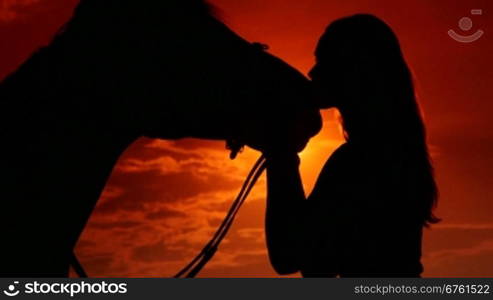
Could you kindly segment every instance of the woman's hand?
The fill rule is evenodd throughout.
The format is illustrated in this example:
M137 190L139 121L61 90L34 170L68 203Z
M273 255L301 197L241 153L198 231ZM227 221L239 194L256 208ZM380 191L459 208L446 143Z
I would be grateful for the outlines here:
M270 261L277 273L282 274L290 274L298 271L300 267L300 262L302 227L299 220L303 219L302 212L303 214L302 206L305 196L299 172L299 159L296 152L280 151L282 152L265 152L267 163L267 195L266 218L265 224L267 244Z

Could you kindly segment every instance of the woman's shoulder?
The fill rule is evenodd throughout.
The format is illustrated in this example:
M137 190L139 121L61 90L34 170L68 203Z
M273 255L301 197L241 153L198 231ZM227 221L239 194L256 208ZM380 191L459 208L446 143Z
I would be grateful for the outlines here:
M314 188L313 196L321 193L324 194L322 191L330 190L331 194L334 190L343 189L349 185L353 185L357 183L362 175L367 173L369 167L365 161L365 152L356 145L346 142L338 147L327 160L320 172Z
M354 168L353 149L352 151L351 146L346 143L338 147L329 157L323 166L320 172L318 177L313 191L310 197L314 197L314 194L318 194L328 189L332 190L335 184L337 186L340 182L345 180L347 176L346 175L353 172Z
M330 161L334 164L344 164L345 168L356 166L357 168L362 170L366 168L374 168L378 166L382 168L396 163L401 162L402 158L396 153L392 147L388 146L357 143L346 142L336 149L329 158L328 162Z
M338 147L330 156L327 161L324 167L325 168L337 169L341 168L346 169L350 167L353 163L357 162L358 158L358 150L351 144L346 142Z
M329 157L327 161L328 162L333 161L337 161L345 158L349 156L351 151L351 148L349 144L348 143L344 143L341 145L333 151L333 152Z

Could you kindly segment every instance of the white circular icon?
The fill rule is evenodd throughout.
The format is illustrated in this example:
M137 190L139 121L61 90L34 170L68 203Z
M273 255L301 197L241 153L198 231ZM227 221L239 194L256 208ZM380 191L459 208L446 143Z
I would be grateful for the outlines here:
M470 35L463 35L456 32L451 29L448 31L448 35L453 39L459 42L464 43L469 43L473 42L477 40L482 36L484 32L481 30L477 30L477 31ZM468 17L463 17L459 20L458 25L461 30L465 32L471 30L473 23L472 19ZM482 10L480 9L472 9L471 11L471 15L482 15Z
M16 286L15 285L19 283L18 281L14 281L14 284L10 284L7 289L3 291L5 295L10 296L8 297L16 296L21 292L18 290L16 290Z

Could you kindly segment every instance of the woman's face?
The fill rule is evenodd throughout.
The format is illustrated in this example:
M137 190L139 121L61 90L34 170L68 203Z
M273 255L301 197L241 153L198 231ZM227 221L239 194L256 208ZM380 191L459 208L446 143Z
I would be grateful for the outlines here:
M327 53L322 57L317 57L317 62L309 73L311 79L315 97L318 102L320 108L340 108L351 101L355 88L357 88L352 68L352 64L345 63L347 60L337 55L336 50L332 53Z

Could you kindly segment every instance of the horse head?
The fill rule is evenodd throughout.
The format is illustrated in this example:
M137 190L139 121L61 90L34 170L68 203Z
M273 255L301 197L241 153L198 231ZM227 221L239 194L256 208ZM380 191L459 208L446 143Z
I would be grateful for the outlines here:
M120 23L112 24L119 33L123 30L126 34L120 37L131 51L124 64L132 71L123 74L129 83L125 85L125 93L140 101L137 109L132 109L137 115L134 119L138 120L142 135L158 138L170 139L186 137L227 140L233 145L246 144L260 150L284 144L290 139L300 151L308 140L320 130L321 122L319 111L312 100L309 81L299 72L280 59L268 53L261 44L249 42L237 35L217 18L203 1L149 1L135 13L135 9L118 11ZM137 12L144 16L139 24L126 24ZM115 48L114 53L122 51Z

